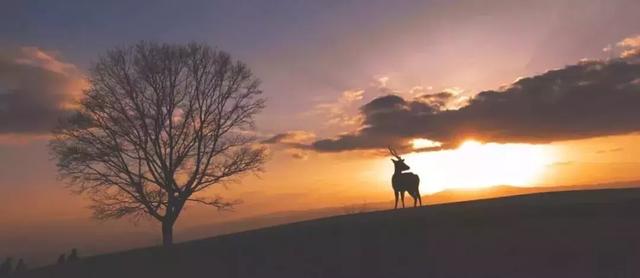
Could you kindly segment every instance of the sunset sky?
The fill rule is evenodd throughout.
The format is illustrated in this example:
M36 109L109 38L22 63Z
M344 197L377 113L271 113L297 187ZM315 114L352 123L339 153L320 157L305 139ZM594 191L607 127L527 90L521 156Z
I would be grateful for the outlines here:
M70 194L58 177L47 145L50 130L87 85L86 77L91 66L106 50L144 40L175 43L195 41L210 44L247 63L261 80L268 107L258 116L256 135L270 148L270 159L261 175L244 177L240 182L208 192L245 201L233 213L219 213L208 208L189 207L178 222L179 229L230 219L281 211L338 206L355 203L389 201L393 198L390 181L393 168L384 146L392 144L403 153L408 165L421 177L421 192L429 194L452 188L475 188L495 185L552 186L640 180L640 5L638 0L431 1L95 1L10 1L0 3L0 255L8 251L26 252L27 246L1 244L19 239L43 242L50 238L44 229L70 234L76 229L98 235L107 230L142 229L125 222L94 224L86 198ZM93 238L86 234L75 242L69 238L59 245L83 244Z

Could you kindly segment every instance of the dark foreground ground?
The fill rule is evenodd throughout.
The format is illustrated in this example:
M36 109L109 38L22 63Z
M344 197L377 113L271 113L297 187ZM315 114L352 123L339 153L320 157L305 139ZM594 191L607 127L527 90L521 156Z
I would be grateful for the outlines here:
M640 277L640 188L546 193L479 201L429 206L420 208L342 216L286 225L178 244L171 250L152 248L86 258L72 264L40 268L19 277L217 277L478 277Z

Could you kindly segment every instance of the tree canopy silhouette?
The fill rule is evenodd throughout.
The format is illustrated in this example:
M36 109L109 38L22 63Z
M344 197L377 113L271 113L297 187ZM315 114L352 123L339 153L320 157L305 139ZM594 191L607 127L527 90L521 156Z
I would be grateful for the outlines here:
M113 49L102 56L93 67L89 77L90 86L85 92L74 113L61 121L60 126L55 129L51 145L60 175L69 181L73 192L89 195L93 201L94 216L101 219L150 216L162 224L163 245L171 245L173 240L173 227L186 202L192 201L224 209L234 204L218 197L205 198L199 193L212 186L235 180L239 174L259 171L265 160L265 150L255 144L250 131L254 124L254 116L265 107L258 81L246 65L231 58L228 54L197 43L178 45L141 42L129 47Z

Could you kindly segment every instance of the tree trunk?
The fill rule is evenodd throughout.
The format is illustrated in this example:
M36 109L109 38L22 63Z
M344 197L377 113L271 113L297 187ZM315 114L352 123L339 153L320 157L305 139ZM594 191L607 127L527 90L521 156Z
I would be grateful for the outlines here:
M176 197L171 197L174 195L170 195L168 201L169 204L167 208L166 212L162 221L162 225L163 247L170 247L173 243L173 227L185 203L186 199L180 199Z
M162 222L162 237L163 245L164 247L168 247L172 245L173 243L173 226L175 222L175 221L167 219Z

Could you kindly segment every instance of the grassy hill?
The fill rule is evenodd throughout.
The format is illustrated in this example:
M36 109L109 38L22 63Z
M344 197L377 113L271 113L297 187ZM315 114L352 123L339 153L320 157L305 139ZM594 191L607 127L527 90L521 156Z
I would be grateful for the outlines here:
M427 206L420 208L346 215L284 225L177 244L172 250L149 248L86 258L72 264L40 268L16 277L280 277L640 277L640 189L607 189L533 194L502 198Z
M276 212L222 222L195 226L181 230L175 235L178 241L184 241L268 227L278 225L340 215L386 210L393 207L395 203L391 200L383 202L364 202L341 206L312 209ZM424 205L429 205L485 199L546 192L605 189L637 188L640 184L640 180L595 184L590 184L563 186L517 187L505 185L481 188L457 189L449 189L430 195L423 196ZM413 204L412 199L407 195L406 200L408 207ZM392 197L392 192L388 193Z

